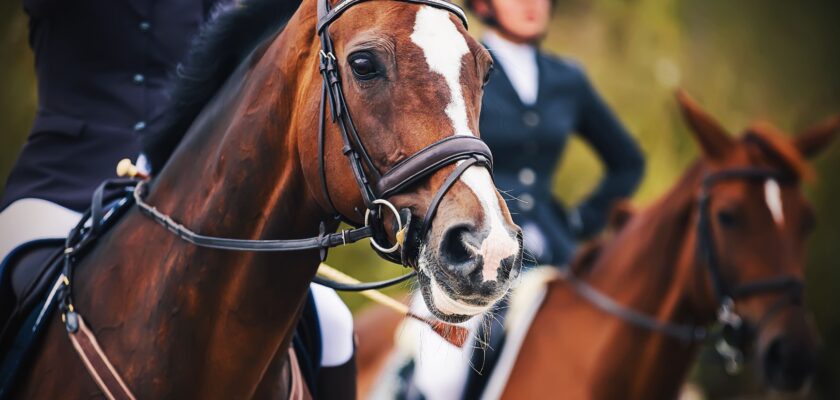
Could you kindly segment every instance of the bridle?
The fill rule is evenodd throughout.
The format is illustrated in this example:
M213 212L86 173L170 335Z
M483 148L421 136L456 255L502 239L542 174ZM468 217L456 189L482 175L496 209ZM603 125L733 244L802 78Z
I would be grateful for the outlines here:
M326 233L326 224L322 220L317 237L287 240L259 240L237 239L202 235L191 230L145 201L148 183L143 180L122 180L106 181L94 193L91 209L69 235L65 247L62 272L51 293L49 303L54 296L70 339L89 372L107 397L133 399L133 394L113 367L72 301L72 284L74 268L81 256L90 249L109 224L103 224L114 211L107 211L105 206L115 199L104 194L114 189L132 193L122 200L116 212L121 214L134 204L145 215L181 239L200 247L238 251L261 252L286 252L318 249L322 262L326 257L328 249L370 237L373 248L385 259L408 266L411 258L405 249L412 212L408 209L398 210L385 198L402 192L449 164L457 164L431 200L421 226L416 228L415 242L425 237L442 198L469 167L477 165L492 170L492 155L486 144L477 137L456 135L434 142L396 164L383 173L374 164L359 136L347 107L329 28L350 7L369 0L343 0L332 9L328 0L317 0L317 33L320 39L319 70L323 79L319 114L318 145L319 169L323 193L332 213L355 228L337 233ZM348 159L366 209L363 226L338 212L329 193L325 168L326 102L330 103L331 121L338 125L343 144L342 152ZM371 290L402 282L416 275L416 270L397 278L364 284L349 285L318 277L312 281L341 290ZM452 12L467 26L466 16L459 7L444 0L389 0L430 6ZM390 246L382 246L386 237L381 214L382 205L395 215L397 242Z
M732 285L724 278L715 245L710 220L710 210L711 190L717 183L734 180L761 181L772 180L783 183L794 181L792 177L772 170L757 168L737 168L724 170L709 174L703 179L698 203L697 248L698 266L704 266L711 282L718 309L716 322L721 326L718 332L711 332L704 326L666 322L623 305L586 283L576 278L571 271L563 271L559 277L569 284L575 292L600 309L636 326L672 337L686 343L699 342L709 339L719 339L715 347L724 359L727 371L735 373L740 367L745 347L757 331L777 313L786 306L800 303L804 283L799 277L782 276L752 281L738 285ZM779 293L786 294L769 308L754 327L749 327L734 310L735 300L766 293Z

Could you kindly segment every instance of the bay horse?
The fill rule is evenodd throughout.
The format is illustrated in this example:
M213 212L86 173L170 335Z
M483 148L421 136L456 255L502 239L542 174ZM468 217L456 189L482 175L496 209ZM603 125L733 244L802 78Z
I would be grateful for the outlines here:
M716 321L723 325L723 350L751 355L767 388L794 392L806 385L814 370L818 338L803 304L802 284L805 273L805 242L816 220L802 192L802 182L813 175L804 159L815 156L831 142L840 126L840 115L789 139L767 123L755 123L738 139L732 139L726 130L682 91L676 95L683 114L702 150L702 157L690 167L674 187L651 206L633 215L587 259L587 266L576 265L570 277L550 281L544 300L522 344L504 388L487 397L530 398L552 391L567 399L676 399L702 340L711 336L705 328Z
M376 249L387 256L396 248L405 264L416 268L420 287L437 318L456 322L486 310L504 295L521 264L521 235L492 181L490 155L478 138L478 119L483 83L492 64L488 52L467 34L465 17L458 7L441 0L364 1L305 0L301 3L269 0L239 1L202 31L180 73L168 128L147 139L146 152L158 173L135 192L136 205L102 237L94 248L74 266L72 300L61 312L67 321L81 315L130 393L139 398L280 398L289 397L289 342L307 290L326 248L347 241L349 234L335 232L341 219L361 228L351 231L374 236ZM49 321L42 345L18 383L14 398L87 398L108 391L94 381L66 336L75 327L55 314ZM302 250L277 254L196 246L199 233L214 243L268 244L281 242ZM424 223L405 232L401 223L412 216Z

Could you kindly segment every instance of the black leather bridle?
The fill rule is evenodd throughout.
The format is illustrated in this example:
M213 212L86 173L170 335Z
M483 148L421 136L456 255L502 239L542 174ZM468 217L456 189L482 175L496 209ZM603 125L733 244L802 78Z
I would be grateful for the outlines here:
M410 244L418 243L425 237L442 199L457 180L469 167L476 165L485 167L492 171L492 155L486 144L478 137L459 135L451 136L432 143L383 172L375 166L362 141L351 118L343 92L338 65L329 31L330 25L352 6L369 0L343 0L334 7L330 7L329 0L317 0L318 20L316 28L320 40L319 69L323 79L319 116L318 141L319 172L323 194L332 214L355 227L338 233L326 233L325 222L321 222L319 235L311 238L287 240L258 240L236 239L202 235L187 228L145 201L146 182L137 182L133 192L133 201L143 213L185 241L201 247L240 251L281 252L318 249L323 262L329 248L351 243L370 237L372 247L385 259L408 267L413 258L408 249L417 247L407 245L407 237L411 236ZM343 145L342 152L347 158L366 208L363 225L339 213L329 193L325 169L326 107L330 104L330 120L338 126ZM409 209L397 210L386 198L402 192L439 170L451 164L457 164L433 197L421 225L409 231L412 215ZM357 291L381 288L407 280L417 273L414 271L394 279L356 285L343 284L316 276L313 281L339 290ZM389 0L435 7L452 12L467 26L465 14L458 6L443 0ZM389 246L380 245L388 240L382 221L382 206L394 214L397 227L395 233L397 242ZM100 202L94 201L94 208Z
M791 276L781 276L748 282L738 285L732 285L724 278L718 256L712 231L710 210L711 190L717 183L734 180L762 181L773 180L780 183L786 183L794 181L792 177L772 170L756 168L739 168L719 171L708 175L703 179L698 207L699 212L697 249L698 265L704 266L709 276L718 308L717 321L721 328L719 332L712 334L703 326L665 322L654 317L626 307L583 281L579 280L569 271L563 271L560 278L569 283L573 290L598 308L636 326L672 337L684 342L699 342L712 338L720 339L716 345L716 349L724 359L728 371L732 372L737 370L743 358L743 352L755 333L778 312L786 306L800 303L805 283L800 278ZM734 310L734 300L765 293L780 293L784 294L775 304L771 305L755 326L749 327Z

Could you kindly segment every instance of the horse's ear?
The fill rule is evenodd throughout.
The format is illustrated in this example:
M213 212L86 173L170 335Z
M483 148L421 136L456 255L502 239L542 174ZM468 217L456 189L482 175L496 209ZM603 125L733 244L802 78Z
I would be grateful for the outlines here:
M734 145L733 141L726 130L712 117L702 110L700 106L683 90L678 90L676 94L676 99L679 105L683 115L691 130L706 156L715 159L723 158Z
M805 158L811 158L816 156L823 150L828 147L837 136L840 131L840 114L837 114L821 122L798 133L793 139L793 144Z

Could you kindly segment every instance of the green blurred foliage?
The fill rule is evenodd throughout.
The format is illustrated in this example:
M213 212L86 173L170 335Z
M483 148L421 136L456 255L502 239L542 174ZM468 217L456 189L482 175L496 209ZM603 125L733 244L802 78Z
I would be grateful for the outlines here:
M840 23L840 3L835 0L558 0L550 32L543 45L546 50L576 60L584 66L593 82L641 144L648 161L645 179L635 199L644 205L666 190L677 178L698 152L679 116L672 97L675 87L685 88L735 135L757 118L769 120L786 132L794 132L840 110ZM820 221L809 247L808 282L808 302L824 340L821 375L815 385L818 398L840 398L836 382L840 377L840 308L836 306L840 289L840 247L840 209L831 206L840 203L840 180L831 172L840 170L840 145L835 145L815 163L821 179L807 189ZM5 178L28 132L36 104L31 54L27 45L27 21L16 1L0 3L0 174ZM596 185L602 169L590 150L580 140L572 140L555 177L555 194L571 205L580 200ZM364 243L332 250L328 262L364 280L381 279L403 273L402 269L380 260ZM726 378L719 363L699 363L694 376L713 398L760 393L750 372L735 378ZM355 294L342 295L355 311L366 303ZM386 291L399 297L406 291L407 285ZM473 33L479 35L482 28L473 17Z

